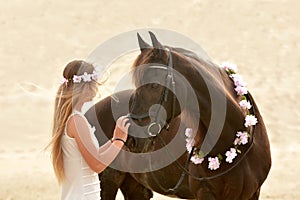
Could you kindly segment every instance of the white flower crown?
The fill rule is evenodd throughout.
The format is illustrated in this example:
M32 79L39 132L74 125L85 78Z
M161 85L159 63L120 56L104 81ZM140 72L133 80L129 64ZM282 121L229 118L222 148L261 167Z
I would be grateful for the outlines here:
M91 82L93 80L97 81L97 80L99 76L99 72L95 70L94 70L92 74L89 74L86 72L85 71L83 75L73 75L73 77L68 79L67 80L64 76L61 80L60 82L61 86L63 84L67 85L68 82L72 80L73 80L73 83L81 83L81 81L86 82Z

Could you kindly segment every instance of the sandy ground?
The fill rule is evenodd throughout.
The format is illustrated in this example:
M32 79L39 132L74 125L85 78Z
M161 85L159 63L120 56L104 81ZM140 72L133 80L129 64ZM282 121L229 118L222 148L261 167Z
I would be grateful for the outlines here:
M296 0L256 0L240 1L236 0L222 1L181 1L177 0L159 1L117 1L91 0L87 1L69 0L60 1L40 0L12 0L1 2L0 7L0 108L1 112L0 119L0 200L26 199L39 199L43 200L58 199L60 190L50 166L49 153L42 151L50 137L54 93L63 68L71 59L85 59L95 47L113 36L132 29L150 27L170 29L186 35L201 45L215 62L230 60L238 64L243 75L262 112L270 136L273 159L273 165L269 176L262 188L261 199L300 199L299 181L300 173L298 167L300 160L298 156L300 140L300 129L299 90L300 66L299 62L300 46L300 2ZM118 76L127 71L128 67L132 62L133 57L114 63L111 69L112 75L105 87L101 91L105 95L112 91L118 80ZM155 194L154 199L166 200L170 199ZM123 198L118 194L118 200Z

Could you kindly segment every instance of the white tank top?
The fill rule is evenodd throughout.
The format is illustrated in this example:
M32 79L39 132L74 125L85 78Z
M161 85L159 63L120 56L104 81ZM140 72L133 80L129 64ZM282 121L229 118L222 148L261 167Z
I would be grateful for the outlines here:
M75 139L70 137L66 134L66 126L62 137L61 142L63 154L63 161L64 165L65 179L62 184L61 200L100 200L100 182L97 173L91 170L82 156L80 152ZM81 112L74 110L72 114L69 117L67 121L68 123L69 118L74 115L77 114L81 115L85 120L90 128L90 133L94 143L98 148L99 146L98 142L94 134L95 130L95 127L91 127L84 115Z

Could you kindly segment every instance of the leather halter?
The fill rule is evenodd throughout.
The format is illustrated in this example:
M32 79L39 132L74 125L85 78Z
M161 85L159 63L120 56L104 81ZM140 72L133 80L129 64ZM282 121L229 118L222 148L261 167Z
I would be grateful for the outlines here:
M173 93L172 111L171 120L174 118L175 114L175 108L176 100L175 95L176 97L175 87L175 83L173 69L172 55L170 49L166 48L169 54L168 66L167 67L163 66L150 66L147 68L152 69L158 69L167 70L167 72L166 81L164 86L164 90L161 97L159 101L159 105L164 105L162 104L168 101L168 99L169 92L168 88L172 88ZM147 132L149 136L153 137L158 135L164 127L168 128L169 125L165 122L159 119L160 115L159 117L160 110L162 106L159 106L158 110L156 110L156 114L154 117L154 121L151 121L150 125L147 128ZM127 117L141 121L143 119L150 117L149 113L145 113L140 115L132 113L132 111L136 103L136 98L134 98L130 111L130 112L127 116ZM154 133L150 129L156 126L157 127L157 131L158 132Z

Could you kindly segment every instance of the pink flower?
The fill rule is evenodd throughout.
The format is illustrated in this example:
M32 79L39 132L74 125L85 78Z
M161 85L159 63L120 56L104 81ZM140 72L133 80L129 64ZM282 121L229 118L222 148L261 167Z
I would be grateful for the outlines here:
M238 71L237 68L236 64L235 64L228 62L223 62L221 65L222 69L223 68L228 72L232 71L232 72L236 73Z
M84 74L82 76L83 81L86 82L90 82L91 80L91 74L87 74L87 72L84 72Z
M230 150L225 153L226 157L226 162L231 163L232 163L233 159L237 156L237 153L235 148L230 148Z
M258 121L257 122L257 118L253 115L247 115L245 119L245 121L244 126L247 127L251 126L252 125L256 125Z
M63 77L60 81L60 83L61 85L66 84L67 86L68 80L67 79Z
M76 83L80 83L81 81L81 76L74 75L73 78L73 82Z
M240 138L236 138L234 141L234 145L240 145Z
M246 82L244 81L242 76L238 74L231 74L230 77L231 78L233 79L235 86L239 86L244 87L246 86Z
M190 138L186 139L187 144L186 142L186 148L189 153L191 152L192 148L195 144L195 141L192 139L188 139Z
M93 73L91 77L93 80L97 81L98 77L98 72L94 71L93 72Z
M215 170L219 168L220 164L218 157L212 158L210 157L208 158L209 164L208 168L212 170Z
M195 155L191 157L191 161L195 164L201 164L204 160L204 158L201 158L197 155Z
M185 136L189 138L191 138L193 136L193 132L191 128L186 128L185 132Z
M248 143L248 134L245 130L244 132L238 131L236 135L237 137L234 142L234 145L239 145L243 144L244 145Z
M241 100L239 103L239 104L241 107L241 108L245 110L246 109L250 109L252 106L249 101L245 100Z
M242 86L238 86L235 88L235 92L236 91L238 95L243 95L248 93L248 91L246 87Z
M248 143L248 134L245 130L244 132L237 132L237 135L240 139L240 144L243 144L244 145Z

